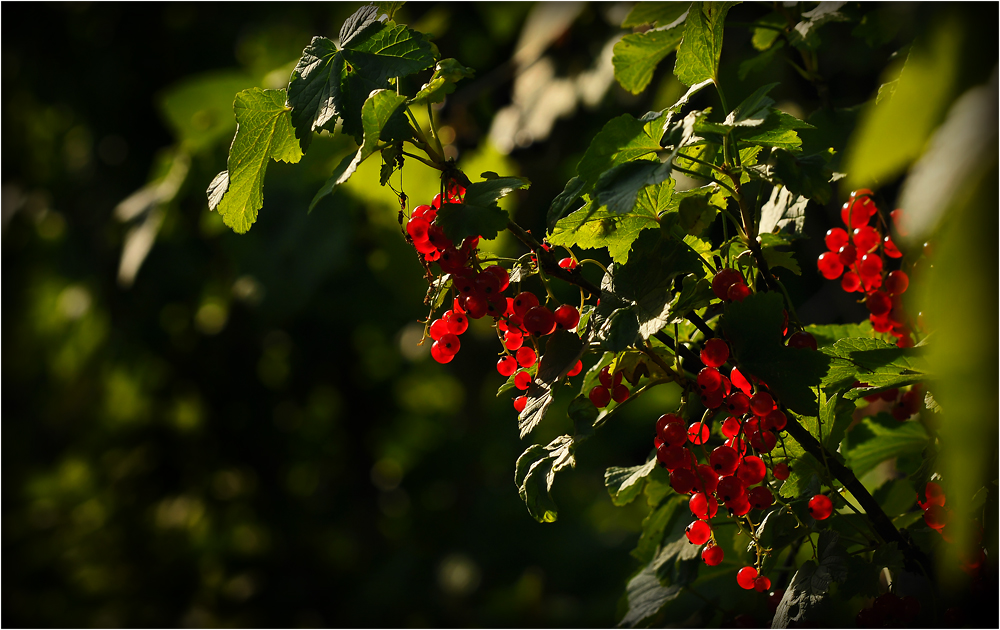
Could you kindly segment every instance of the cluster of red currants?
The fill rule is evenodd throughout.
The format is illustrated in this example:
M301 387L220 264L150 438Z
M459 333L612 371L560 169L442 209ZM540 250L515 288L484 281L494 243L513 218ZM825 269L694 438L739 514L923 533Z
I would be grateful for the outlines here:
M628 387L622 383L623 377L623 372L618 371L613 374L609 372L609 366L605 366L599 374L599 378L600 384L591 389L589 393L589 398L594 405L599 408L604 408L613 400L617 403L621 403L628 399L630 395L630 391Z
M580 315L576 307L566 304L552 310L541 304L535 294L525 291L513 297L506 296L510 283L509 273L500 265L483 266L477 255L478 236L466 238L456 247L436 222L437 212L441 206L441 197L439 193L430 204L416 207L405 227L414 247L427 264L436 262L443 273L450 274L453 290L456 294L452 308L431 323L429 331L434 342L431 349L432 357L439 363L449 363L461 348L458 336L468 330L469 320L491 316L503 346L503 355L497 363L497 371L506 378L516 373L515 386L520 390L526 390L534 378L530 370L538 361L536 338L550 334L558 329L574 330L579 323ZM461 185L455 185L449 189L448 203L461 204L465 191ZM515 410L522 411L528 399L521 396L514 400ZM582 371L582 363L578 361L568 375L573 376ZM533 342L525 346L526 338Z
M870 220L879 214L870 190L862 189L851 193L849 200L842 207L841 216L846 228L834 227L827 231L825 241L828 251L818 257L817 266L824 278L831 280L839 278L844 292L863 292L873 327L879 333L890 333L897 338L898 347L909 347L913 345L912 330L900 297L909 287L909 276L901 270L886 272L883 256L894 259L902 258L902 254L888 233L883 237L877 226L869 225ZM889 214L898 231L902 218L902 210L896 209ZM876 223L885 224L880 215Z
M697 382L705 406L714 409L726 404L729 415L720 428L726 442L709 452L702 446L709 440L710 430L704 422L695 422L689 425L676 414L665 414L657 420L654 443L659 463L669 470L671 487L680 494L691 494L688 506L696 518L687 528L686 535L691 543L705 546L702 552L702 560L712 567L723 561L724 550L715 544L710 522L722 504L735 517L744 516L753 509L763 510L771 506L774 500L771 490L764 482L768 475L768 465L760 455L771 453L777 442L777 433L785 428L787 419L770 394L762 389L754 393L749 382L734 367L730 374L732 381L718 371L729 358L729 346L721 339L709 339L700 355L705 367L698 375ZM754 567L743 567L736 576L741 587L765 592L770 588L770 579L759 574ZM770 475L777 480L787 479L790 471L787 463L772 461ZM708 462L700 463L693 447L700 447Z

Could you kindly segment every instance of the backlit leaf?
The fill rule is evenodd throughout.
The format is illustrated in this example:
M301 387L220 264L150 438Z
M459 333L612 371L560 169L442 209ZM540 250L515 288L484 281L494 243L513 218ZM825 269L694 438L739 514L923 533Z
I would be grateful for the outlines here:
M727 12L739 2L693 2L684 25L683 39L678 50L674 73L681 82L688 86L692 86L706 80L717 81L719 60L722 47L724 22Z
M652 30L642 33L626 35L614 46L613 64L616 78L623 88L634 94L642 92L649 85L656 67L666 56L675 51L682 37L684 26L680 25L666 30Z
M609 467L605 472L605 485L615 505L620 506L628 504L640 494L645 485L645 479L657 464L657 459L653 457L643 465L625 468L617 467Z

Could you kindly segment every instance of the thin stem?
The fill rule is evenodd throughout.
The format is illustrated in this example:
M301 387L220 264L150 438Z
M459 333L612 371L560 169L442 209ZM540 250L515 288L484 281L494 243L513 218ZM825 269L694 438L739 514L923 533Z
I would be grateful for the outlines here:
M414 154L409 153L405 151L402 151L401 154L416 160L428 166L442 171L446 170L444 166L421 157Z
M579 287L583 289L592 295L599 296L601 292L600 289L578 274L559 267L555 257L548 251L529 233L512 221L508 221L507 228L514 236L535 253L539 270L543 268L548 275L559 279Z
M643 386L631 394L627 400L617 404L612 410L603 412L594 422L592 426L595 431L604 425L608 419L617 413L621 409L640 396L654 387L671 381L668 379L652 379Z
M682 372L680 373L676 372L669 366L657 354L647 347L643 346L636 346L640 351L647 356L662 369L663 369L666 374L682 385L686 385L687 381Z

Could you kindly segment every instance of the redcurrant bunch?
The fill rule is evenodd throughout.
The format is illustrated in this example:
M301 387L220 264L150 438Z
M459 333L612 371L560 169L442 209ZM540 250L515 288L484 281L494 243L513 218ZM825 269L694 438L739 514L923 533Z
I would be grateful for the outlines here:
M849 293L860 292L865 295L864 302L870 313L870 320L876 332L892 334L900 347L913 346L912 330L900 296L908 289L909 277L903 270L885 271L886 259L897 259L903 256L893 241L891 235L880 232L877 223L884 223L880 217L875 226L868 224L879 213L870 190L862 189L851 193L849 200L842 207L841 216L846 228L834 227L826 232L825 241L828 251L818 256L817 267L824 278L831 280L840 278L843 290ZM901 227L902 211L898 209L889 213L898 231Z

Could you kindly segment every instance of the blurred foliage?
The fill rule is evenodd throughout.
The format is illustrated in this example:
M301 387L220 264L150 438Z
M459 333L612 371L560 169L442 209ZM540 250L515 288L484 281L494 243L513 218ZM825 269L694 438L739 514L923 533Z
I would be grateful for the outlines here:
M630 555L648 506L614 507L603 485L605 467L638 465L647 458L652 419L676 403L676 391L655 391L617 420L621 429L586 443L554 489L561 520L541 527L527 514L513 484L515 458L524 450L507 397L497 399L493 331L474 325L454 363L439 367L419 345L425 286L412 252L399 236L397 197L377 184L377 160L366 161L348 184L307 213L311 198L352 145L341 137L319 136L300 165L271 164L259 221L248 235L234 235L206 207L204 189L223 165L235 126L231 108L234 92L249 86L281 87L312 34L335 35L355 4L186 4L8 4L9 31L3 42L2 198L4 447L3 478L4 626L608 626L614 624L616 602L637 565ZM428 4L403 5L395 19L432 34L439 49L477 71L440 110L459 164L473 175L488 170L531 177L532 190L503 201L519 222L541 234L547 208L604 122L626 110L636 115L670 104L684 91L665 66L655 70L648 92L638 98L600 76L630 5ZM936 8L892 3L877 12L896 32L859 47L848 23L828 26L818 58L832 102L786 64L768 63L744 82L726 53L749 43L753 30L727 27L722 76L738 102L761 82L781 81L774 94L781 105L833 122L802 137L808 146L844 149L860 105L876 95L882 70ZM857 322L865 310L805 265L801 276L779 272L806 322ZM814 260L848 190L842 188L824 212L812 213L798 259ZM430 170L408 162L401 184L414 205L428 201L439 185ZM948 89L957 94L989 77L983 62L959 72ZM525 97L537 85L575 86L571 101ZM963 60L991 40L977 32L959 40ZM567 421L539 427L541 443L572 429ZM974 231L984 256L997 248L988 230ZM984 350L974 364L994 375L995 355ZM740 5L728 19L751 21L758 9ZM979 197L995 203L995 181L985 177ZM500 254L516 250L503 235L487 247ZM993 20L961 20L964 28L992 29ZM515 118L520 121L508 135L492 125ZM979 309L988 332L995 307ZM135 254L130 276L122 252ZM553 404L568 406L569 391Z

